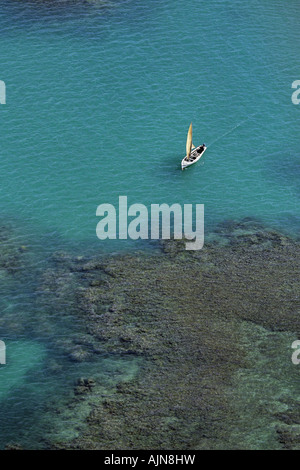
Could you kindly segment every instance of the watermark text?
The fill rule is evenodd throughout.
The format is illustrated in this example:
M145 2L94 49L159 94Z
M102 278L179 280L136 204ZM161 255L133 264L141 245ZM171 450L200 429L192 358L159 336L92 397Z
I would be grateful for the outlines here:
M297 91L294 91L291 98L294 105L299 105L300 103L300 80L295 80L292 84L292 88L296 90Z
M129 238L133 240L146 239L156 240L161 239L170 239L173 233L174 239L186 239L185 246L187 250L199 250L203 248L204 242L204 204L195 204L195 212L193 209L193 204L184 204L183 207L179 204L174 204L170 206L167 204L151 204L150 215L147 207L142 204L134 204L128 207L127 196L120 196L118 210L111 204L103 204L99 205L96 211L96 215L102 218L97 225L96 232L97 236L100 240L111 239L117 239L124 240Z
M294 341L292 345L292 349L295 349L295 351L292 356L292 361L294 365L299 365L300 363L300 340L296 340L298 341Z
M0 340L0 365L5 365L6 363L6 346L4 342Z
M4 105L5 103L6 105L6 87L5 82L0 80L0 104Z

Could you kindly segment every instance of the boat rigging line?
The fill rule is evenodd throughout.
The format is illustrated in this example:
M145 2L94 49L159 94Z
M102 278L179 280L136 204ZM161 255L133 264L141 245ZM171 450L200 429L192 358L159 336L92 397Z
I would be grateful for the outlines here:
M216 139L211 143L206 147L208 148L210 147L224 137L228 135L234 131L236 129L246 122L252 117L253 117L259 113L254 113L247 118L242 121L233 127L233 128L226 132L221 136Z

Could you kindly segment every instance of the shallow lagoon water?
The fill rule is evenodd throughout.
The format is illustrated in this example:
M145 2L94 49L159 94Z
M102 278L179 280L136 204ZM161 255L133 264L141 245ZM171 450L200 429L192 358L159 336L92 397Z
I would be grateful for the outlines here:
M127 195L129 203L205 203L205 221L207 238L218 222L229 218L257 217L267 225L296 236L299 231L299 108L291 103L291 83L299 77L298 5L294 2L284 5L278 0L271 4L261 0L246 3L239 0L225 1L117 0L109 2L46 2L2 0L0 16L1 60L0 77L7 85L7 105L0 107L1 140L0 213L2 220L12 222L16 236L34 254L26 269L47 269L51 253L58 250L76 250L80 253L116 252L122 249L148 248L146 244L106 243L96 239L96 207L105 202L117 205L119 195ZM4 276L1 287L3 315L11 319L1 331L1 339L12 340L12 354L18 354L18 344L24 344L24 362L33 364L26 373L23 360L20 365L18 385L7 403L18 402L18 386L30 396L33 403L46 402L51 394L39 392L53 379L49 371L39 376L41 361L55 357L47 331L33 333L39 312L34 300L38 274L26 277L26 283ZM205 142L209 147L201 163L182 173L179 164L185 150L185 140L189 122L193 120L195 144ZM17 418L2 425L2 445L13 439L23 417L18 411ZM70 315L64 322L64 334L77 334L80 328ZM37 384L32 388L25 379L35 372ZM6 379L2 389L10 390L16 378ZM74 365L74 375L70 374L69 387L80 373ZM52 389L63 397L62 386L54 384ZM30 444L35 446L36 434Z

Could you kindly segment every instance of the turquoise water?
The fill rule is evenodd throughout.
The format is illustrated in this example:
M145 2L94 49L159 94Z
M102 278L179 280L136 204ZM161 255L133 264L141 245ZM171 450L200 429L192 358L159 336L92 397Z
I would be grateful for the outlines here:
M254 0L247 2L240 0L221 1L213 0L116 0L108 2L50 2L2 0L0 16L0 79L5 81L7 89L7 104L0 107L1 156L0 217L17 227L17 236L34 251L41 269L52 251L78 247L87 252L115 251L124 248L124 244L100 242L96 237L96 207L103 203L117 204L119 195L128 195L128 203L205 203L206 235L210 233L214 225L225 218L257 217L268 225L298 235L300 225L299 162L299 107L291 103L291 83L300 77L298 20L299 2ZM35 280L29 278L18 299L10 281L3 281L1 288L3 310L13 319L16 315L20 323L35 322L32 315ZM34 325L18 333L1 329L1 339L24 340L26 364L31 353L43 360L50 342L46 334L33 334ZM184 172L180 172L180 161L185 153L186 131L193 120L194 144L207 143L208 149L200 164ZM47 399L47 374L42 374L35 389L28 392L35 406ZM20 365L19 386L27 390L25 376L41 369L39 362L28 369ZM2 390L10 390L10 400L17 401L19 388L8 377ZM17 419L6 422L0 443L5 443L4 432L13 437L18 425Z

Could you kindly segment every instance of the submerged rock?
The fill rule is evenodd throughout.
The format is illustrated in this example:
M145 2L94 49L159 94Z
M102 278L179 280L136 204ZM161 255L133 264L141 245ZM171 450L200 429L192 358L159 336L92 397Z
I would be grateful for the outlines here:
M24 450L24 449L21 444L15 443L9 443L5 446L5 450L13 451Z
M20 246L16 241L13 230L10 226L4 225L0 225L0 270L5 271L10 274L14 273L22 267L22 253L26 252L29 249L23 245Z
M96 384L94 379L90 378L80 378L79 380L78 378L76 385L74 389L74 394L76 395L80 395L85 394L92 391L93 387L95 387Z

